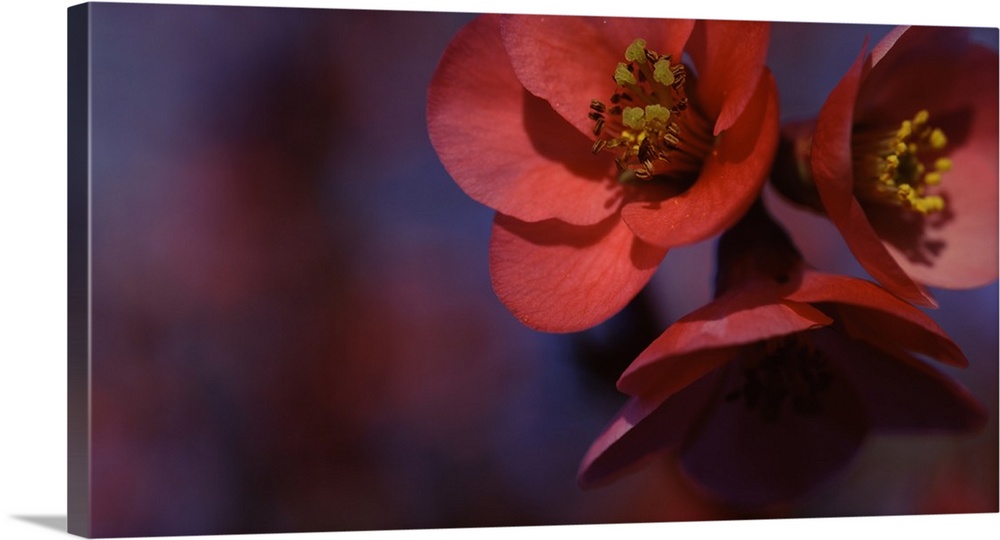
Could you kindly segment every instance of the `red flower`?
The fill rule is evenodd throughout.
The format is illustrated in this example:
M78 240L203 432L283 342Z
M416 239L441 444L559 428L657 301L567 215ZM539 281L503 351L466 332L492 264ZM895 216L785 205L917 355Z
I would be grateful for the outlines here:
M799 149L811 154L811 172L823 208L842 234L855 257L870 275L902 298L921 305L935 306L934 300L921 284L949 288L969 288L986 284L998 277L998 66L997 53L971 42L964 28L899 27L880 41L866 58L863 52L830 94L817 119L810 147L806 142L809 130L800 131ZM794 183L780 180L786 190Z
M777 143L777 96L773 79L763 66L770 26L758 23L639 19L484 15L465 27L447 48L428 91L428 125L431 141L448 172L468 195L496 211L490 248L491 279L498 297L524 324L545 331L574 331L593 326L619 311L647 282L670 247L705 240L734 223L755 198L765 180ZM685 52L690 55L698 76L679 62Z
M919 310L868 281L820 273L803 265L784 233L759 210L754 210L720 241L717 299L674 323L637 358L618 381L618 388L632 397L590 448L581 466L579 480L584 488L610 480L660 449L675 449L683 470L704 488L733 503L757 505L787 500L801 494L841 469L852 457L869 431L963 430L981 427L987 415L969 394L913 355L920 354L957 367L968 364L960 350L929 317Z

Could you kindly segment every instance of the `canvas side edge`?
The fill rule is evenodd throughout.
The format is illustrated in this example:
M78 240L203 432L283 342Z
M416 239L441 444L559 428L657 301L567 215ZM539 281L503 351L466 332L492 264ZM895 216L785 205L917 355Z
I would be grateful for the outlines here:
M91 155L90 132L91 86L90 81L91 55L90 38L91 4L82 4L67 8L67 55L68 173L67 182L67 387L67 452L67 532L89 538L91 530L91 450L90 349L91 345L90 258L90 185Z

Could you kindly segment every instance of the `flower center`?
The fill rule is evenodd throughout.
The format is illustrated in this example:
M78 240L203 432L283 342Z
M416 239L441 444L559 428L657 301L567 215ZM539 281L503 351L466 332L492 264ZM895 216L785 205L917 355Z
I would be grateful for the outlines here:
M943 173L948 172L953 164L943 153L948 141L943 131L928 124L929 114L925 109L915 114L912 120L904 120L895 132L873 134L855 133L852 139L852 150L855 156L856 194L861 198L874 202L890 203L924 215L944 210L944 199L940 196L927 194L927 187L940 184Z
M827 367L825 358L820 352L794 334L751 345L745 352L742 379L735 389L724 395L727 402L742 400L748 410L758 412L765 421L777 421L787 404L793 413L809 416L818 414L822 408L822 396L831 386L833 376Z
M595 122L593 132L597 138L591 150L596 154L605 151L613 153L621 181L651 179L654 175L694 173L700 168L702 157L710 151L713 142L705 120L690 107L685 93L686 69L683 64L673 62L670 55L660 55L648 49L644 39L635 39L625 52L626 62L620 62L615 70L614 79L618 87L610 99L610 106L597 99L591 101L589 117Z

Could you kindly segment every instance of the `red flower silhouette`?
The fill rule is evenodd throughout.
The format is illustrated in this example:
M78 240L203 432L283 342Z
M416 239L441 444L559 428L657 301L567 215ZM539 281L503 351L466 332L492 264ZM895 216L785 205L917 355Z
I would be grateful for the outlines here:
M446 169L468 196L496 210L490 249L491 278L498 297L526 325L545 331L574 331L596 325L620 310L647 282L670 247L699 241L724 231L749 207L765 180L777 143L777 96L773 79L763 66L770 27L763 23L639 19L484 15L463 28L446 50L429 88L427 115L430 139ZM689 54L698 75L679 62L683 53Z
M923 285L951 288L974 288L998 278L998 248L998 54L970 41L965 28L899 27L881 40L866 58L864 50L832 92L821 110L809 145L810 129L800 124L785 129L796 140L800 159L811 153L809 170L823 207L864 269L884 286L906 300L928 306L937 305ZM777 173L777 182L785 193L804 203L802 186Z
M758 206L720 241L716 300L675 322L636 359L618 381L618 388L632 397L590 448L580 468L579 482L585 487L601 484L640 464L641 459L667 447L676 450L682 469L701 486L729 502L751 505L774 503L800 495L841 469L855 454L866 434L872 431L968 430L983 426L987 414L968 393L916 357L915 353L958 367L968 364L961 351L926 314L872 283L855 278L819 273L805 266L786 237Z

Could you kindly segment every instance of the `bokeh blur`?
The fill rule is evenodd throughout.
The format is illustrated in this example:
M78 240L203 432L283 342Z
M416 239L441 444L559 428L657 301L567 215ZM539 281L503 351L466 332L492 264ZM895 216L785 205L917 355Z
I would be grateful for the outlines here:
M755 511L726 508L685 482L667 454L614 485L588 492L576 488L575 471L589 444L625 399L613 389L617 374L665 325L711 298L713 243L672 251L648 290L619 317L580 335L547 335L525 328L506 311L490 290L487 257L492 211L466 197L443 170L427 138L424 113L427 84L448 41L472 14L118 4L91 5L92 79L93 341L92 386L92 532L96 537L558 524L768 517L997 511L997 286L961 292L935 291L942 307L932 315L958 342L973 364L968 370L950 370L990 409L991 423L981 435L954 437L874 437L848 471L801 502ZM796 45L772 48L769 62L780 85L784 119L812 115L861 48L865 35L877 39L887 27L784 24L774 25L773 40ZM768 195L768 204L788 224L807 259L825 270L859 273L831 226ZM981 35L996 48L996 30Z

